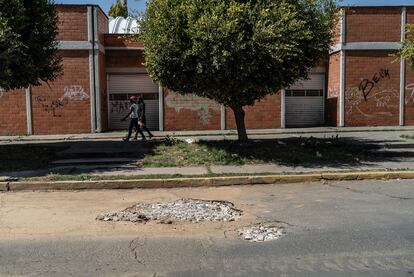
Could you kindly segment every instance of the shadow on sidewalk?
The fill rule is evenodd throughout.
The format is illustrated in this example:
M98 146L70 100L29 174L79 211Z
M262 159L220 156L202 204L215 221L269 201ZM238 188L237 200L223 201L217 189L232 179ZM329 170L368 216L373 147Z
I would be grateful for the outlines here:
M294 168L300 166L304 168L317 169L327 167L339 169L392 162L414 160L414 154L406 144L394 144L393 149L385 148L391 141L379 140L368 140L355 137L347 138L326 138L300 137L280 139L269 139L251 140L247 145L241 145L232 140L188 142L168 137L167 139L144 142L100 141L73 141L20 144L0 144L0 176L23 177L40 177L52 174L72 175L81 174L97 174L120 170L140 171L144 165L148 167L169 167L227 165L275 164L281 166Z

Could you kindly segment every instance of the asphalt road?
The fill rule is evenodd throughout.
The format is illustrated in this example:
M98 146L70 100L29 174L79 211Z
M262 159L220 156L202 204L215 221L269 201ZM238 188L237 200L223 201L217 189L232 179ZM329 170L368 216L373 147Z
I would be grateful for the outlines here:
M77 192L0 193L0 276L376 276L414 276L414 181L361 182L324 183L193 189ZM145 226L128 223L117 223L97 222L94 218L98 211L116 210L139 201L155 201L176 199L182 197L229 200L244 211L244 218L237 223L203 224L184 224L176 222L171 225L149 224ZM245 242L237 239L234 229L245 225L265 221L286 226L286 235L277 241L262 243Z

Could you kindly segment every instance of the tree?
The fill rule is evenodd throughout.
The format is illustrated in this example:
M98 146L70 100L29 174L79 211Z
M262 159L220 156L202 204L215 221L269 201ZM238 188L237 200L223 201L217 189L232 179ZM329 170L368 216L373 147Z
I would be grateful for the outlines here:
M123 0L123 2L122 4L120 0L117 0L116 3L111 5L108 15L112 17L116 17L120 16L126 18L128 17L128 9L127 0Z
M410 66L413 70L414 68L414 25L410 24L407 24L405 38L403 45L399 53L402 57L402 58L406 59L410 61Z
M5 90L9 90L27 87L31 85L35 86L40 85L42 81L47 82L55 79L61 72L61 60L57 53L58 49L58 42L56 41L58 20L54 3L48 0L33 0L29 1L21 0L0 0L0 87Z
M234 112L240 141L247 141L247 136L244 121L244 106L251 105L267 96L293 84L296 80L307 78L309 69L326 59L332 41L336 15L335 1L331 0L160 0L149 0L146 11L142 19L140 39L145 42L145 54L147 69L152 79L175 91L185 94L193 93L199 96L206 97L231 108Z

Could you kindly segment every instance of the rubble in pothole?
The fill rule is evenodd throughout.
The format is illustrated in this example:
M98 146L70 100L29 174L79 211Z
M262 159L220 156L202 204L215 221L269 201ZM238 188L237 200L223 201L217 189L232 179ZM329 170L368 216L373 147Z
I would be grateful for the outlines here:
M160 220L161 223L172 220L196 222L207 221L223 221L225 222L238 220L243 213L239 210L235 209L233 203L222 201L212 201L189 199L182 199L173 202L155 203L150 204L144 203L139 203L127 209L117 212L100 215L95 219L105 221L120 221L143 222L150 220Z
M285 228L282 226L278 226L267 224L257 224L259 225L250 226L242 228L237 230L239 237L244 240L254 242L264 242L269 241L276 240L282 237L285 233Z

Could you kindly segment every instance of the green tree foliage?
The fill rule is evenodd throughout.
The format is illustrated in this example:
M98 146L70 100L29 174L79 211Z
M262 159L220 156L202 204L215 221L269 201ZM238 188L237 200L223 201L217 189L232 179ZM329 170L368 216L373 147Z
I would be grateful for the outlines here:
M414 69L414 25L410 24L407 24L406 31L406 36L399 54L405 59L409 60L410 62L410 67Z
M244 119L244 106L251 105L265 97L293 84L296 80L307 78L310 69L326 58L332 41L336 15L335 1L324 0L169 0L149 0L146 11L141 22L141 37L145 44L145 55L147 68L153 80L159 81L170 89L185 94L191 93L212 99L231 108L234 112L240 141L247 140Z
M50 81L55 79L61 72L61 60L57 54L57 48L58 44L56 40L58 20L54 3L48 0L0 0L0 87L5 90L17 89L31 85L39 85L43 81Z
M127 0L123 0L122 4L120 0L117 0L116 3L111 5L108 15L112 17L116 17L120 16L126 18L128 17L129 13L128 14L128 9Z

